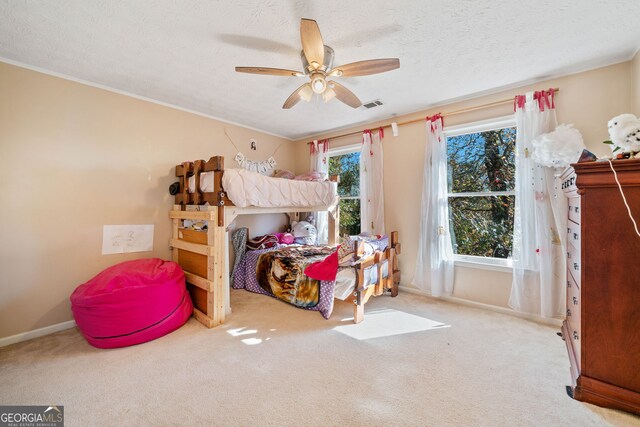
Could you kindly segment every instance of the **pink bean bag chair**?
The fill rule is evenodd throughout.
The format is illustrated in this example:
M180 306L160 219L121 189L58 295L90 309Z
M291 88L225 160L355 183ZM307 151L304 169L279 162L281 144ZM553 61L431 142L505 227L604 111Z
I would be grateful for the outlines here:
M133 345L153 340L171 332L183 325L192 314L193 306L185 284L185 276L179 265L174 262L153 258L124 262L108 268L84 284L78 286L70 297L72 310L76 323L83 335L91 345L100 348L115 348Z

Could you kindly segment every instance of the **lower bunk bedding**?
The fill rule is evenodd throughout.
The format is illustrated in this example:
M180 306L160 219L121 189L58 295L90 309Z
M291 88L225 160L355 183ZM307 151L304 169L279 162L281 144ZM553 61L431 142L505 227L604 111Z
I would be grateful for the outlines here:
M334 298L345 300L353 300L357 304L366 302L359 299L359 293L373 287L379 287L381 295L383 282L394 284L393 297L397 292L397 285L393 280L393 260L386 258L378 262L373 262L377 254L384 254L390 240L386 237L359 243L357 239L350 242L344 242L338 249L326 246L286 245L273 248L246 251L242 256L234 272L232 287L270 296L282 300L302 309L317 311L326 319L330 317L334 304Z

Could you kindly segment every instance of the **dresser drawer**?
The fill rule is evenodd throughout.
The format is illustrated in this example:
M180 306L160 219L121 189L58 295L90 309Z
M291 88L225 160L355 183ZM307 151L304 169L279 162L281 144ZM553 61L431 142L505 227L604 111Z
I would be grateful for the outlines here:
M569 242L567 246L567 269L569 274L573 276L578 286L580 286L581 282L581 260L580 251L574 246Z
M579 255L581 248L581 230L580 226L572 221L567 221L567 243L573 245Z
M568 215L568 219L579 225L580 223L580 197L570 197L568 200L568 211L569 209Z
M567 289L576 287L579 288L581 287L580 275L575 275L568 267L567 269Z
M582 337L581 330L581 299L580 288L572 281L572 276L568 273L568 278L571 285L567 287L567 303L566 316L570 337L568 337L572 342L578 364L580 367L581 351L581 341Z
M573 193L577 192L576 181L576 175L574 171L572 170L570 174L566 175L563 180L561 186L562 190L566 193Z
M575 282L570 274L568 274L567 297L567 302L566 317L573 331L580 333L581 303L580 287Z

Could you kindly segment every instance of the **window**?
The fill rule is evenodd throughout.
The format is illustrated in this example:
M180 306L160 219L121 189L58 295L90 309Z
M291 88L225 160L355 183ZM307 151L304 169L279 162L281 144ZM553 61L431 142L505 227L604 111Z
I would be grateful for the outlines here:
M515 151L516 129L512 118L493 122L446 129L448 170L448 199L450 226L453 250L457 260L478 261L505 265L505 261L498 261L511 258L514 220Z
M338 185L338 194L340 198L340 212L339 231L340 235L356 235L360 233L360 146L354 146L329 150L328 156L329 168L329 175L340 175L340 181Z

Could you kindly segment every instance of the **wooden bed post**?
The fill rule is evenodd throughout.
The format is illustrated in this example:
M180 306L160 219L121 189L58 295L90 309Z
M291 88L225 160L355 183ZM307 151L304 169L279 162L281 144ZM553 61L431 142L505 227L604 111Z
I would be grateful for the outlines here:
M225 298L212 298L215 304L212 308L213 318L215 324L219 324L224 323L226 307L225 300L227 299L228 289L225 289L225 283L228 284L228 278L226 274L225 261L225 254L224 252L225 246L224 238L226 234L223 227L217 226L218 222L218 209L213 208L212 213L212 221L210 221L207 233L207 243L213 252L207 259L208 265L209 278L213 283L213 289L214 295L225 295Z
M339 204L335 205L335 206L328 210L328 246L334 246L338 244L339 238Z
M328 246L335 246L339 241L339 200L335 206L329 208L328 213ZM340 181L340 175L329 175L329 181L334 182L338 185Z
M181 220L177 217L172 217L172 239L179 239L179 231ZM177 248L172 247L172 261L179 263L179 252ZM181 211L182 207L181 205L173 205L173 211Z
M361 297L357 295L355 300L354 303L355 303L354 308L354 323L361 323L364 319L364 304L362 303L358 303L358 301ZM359 294L362 292L358 291L357 293Z
M189 204L199 205L205 202L202 199L202 191L200 187L201 172L203 171L204 160L195 160L192 164L192 170L194 181L194 191L190 195Z
M399 289L398 289L401 277L401 273L399 269L397 254L398 256L401 252L401 245L398 238L398 231L393 231L390 236L390 240L392 259L389 260L388 271L389 274L392 278L391 296L395 298L398 294Z
M224 323L228 298L228 291L224 285L229 283L224 255L224 241L225 229L217 226L217 207L205 207L201 210L181 210L181 205L174 205L174 209L170 213L173 227L170 245L173 249L173 259L183 268L188 289L194 304L194 317L206 326L211 328ZM181 222L187 219L194 221L207 221L209 226L206 231L193 230L181 228Z

